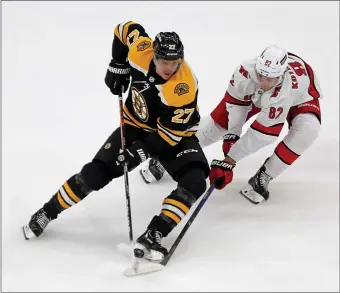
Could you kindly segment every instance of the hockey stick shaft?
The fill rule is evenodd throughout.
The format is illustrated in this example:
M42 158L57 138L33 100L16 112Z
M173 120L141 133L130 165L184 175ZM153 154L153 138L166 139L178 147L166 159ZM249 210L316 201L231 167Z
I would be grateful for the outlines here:
M126 198L127 216L128 220L129 236L129 241L132 246L133 244L133 238L132 219L131 212L130 195L129 188L128 171L128 167L126 162L123 167L124 169L124 174L125 190ZM121 91L119 94L119 102L120 120L120 124L121 144L121 148L123 152L125 149L125 145L124 126L123 105L123 87Z
M189 228L200 211L211 194L215 188L215 184L212 184L207 191L206 191L198 205L192 214L180 233L173 244L167 255L160 263L161 265L166 266L166 265L175 251L180 242Z

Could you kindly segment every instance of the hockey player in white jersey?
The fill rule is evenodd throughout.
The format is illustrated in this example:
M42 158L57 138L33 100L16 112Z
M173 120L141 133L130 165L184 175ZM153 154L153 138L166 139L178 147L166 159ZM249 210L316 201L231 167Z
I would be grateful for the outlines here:
M278 143L274 152L264 163L241 191L242 195L254 204L262 202L269 198L268 184L294 163L318 136L321 122L321 115L319 101L322 95L316 75L312 68L301 58L277 46L270 46L263 51L259 57L242 62L235 70L224 97L210 115L203 120L197 133L201 146L207 146L223 139L223 147L224 159L216 159L211 162L210 183L215 182L218 189L222 189L232 181L233 169L239 161L247 156L276 141L287 119L289 131L282 141ZM150 179L157 169L157 162L150 162L150 166L141 170L141 174L147 174ZM241 136L243 126L247 120L257 114L256 118L247 131ZM158 181L160 176L158 171Z

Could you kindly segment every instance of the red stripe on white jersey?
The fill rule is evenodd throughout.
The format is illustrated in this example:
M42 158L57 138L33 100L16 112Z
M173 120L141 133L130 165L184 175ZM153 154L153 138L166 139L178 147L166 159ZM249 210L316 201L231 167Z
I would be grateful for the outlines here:
M225 96L225 100L227 103L243 106L248 106L253 102L249 101L242 101L237 99L233 97L227 92L226 92Z
M256 120L251 124L251 128L260 132L267 135L275 136L279 136L280 133L284 125L284 123L277 124L272 126L265 126L261 124L257 121Z

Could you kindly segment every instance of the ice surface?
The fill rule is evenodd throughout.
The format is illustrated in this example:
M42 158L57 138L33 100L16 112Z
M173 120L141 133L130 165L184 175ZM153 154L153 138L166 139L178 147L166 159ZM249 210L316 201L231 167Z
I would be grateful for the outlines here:
M265 292L270 291L339 291L339 8L339 2L97 2L19 2L3 2L2 9L2 171L2 291L46 292L51 291L83 292L144 291L148 292L183 291ZM235 181L222 191L213 193L180 244L164 271L128 279L122 273L132 260L119 249L122 243L129 243L123 178L117 179L101 191L94 193L51 223L39 239L24 240L21 227L37 209L41 207L64 182L91 159L110 133L119 124L118 101L104 85L104 77L110 57L114 25L129 20L140 22L153 38L160 31L177 31L184 42L186 58L197 75L200 85L199 102L202 116L208 115L223 96L233 71L240 61L259 54L266 45L278 43L305 59L317 72L325 98L322 102L323 124L319 138L293 166L270 184L271 197L268 202L255 207L237 193L274 149L273 145L240 162L235 170ZM159 212L162 199L176 186L167 175L159 184L145 185L135 170L130 175L130 185L134 238L141 234L153 215ZM221 145L217 143L205 150L209 161L221 154ZM170 248L184 222L163 243Z

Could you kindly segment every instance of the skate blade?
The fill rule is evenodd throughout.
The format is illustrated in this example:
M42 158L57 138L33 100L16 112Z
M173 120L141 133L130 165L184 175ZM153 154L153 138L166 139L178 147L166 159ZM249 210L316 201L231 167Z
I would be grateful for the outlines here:
M158 263L155 263L149 262L147 263L138 263L137 267L135 268L131 267L124 270L123 274L128 277L139 276L137 275L147 274L159 271L163 269L164 267L164 266Z
M261 196L261 195L254 191L251 185L249 183L247 186L240 190L240 194L244 196L247 200L254 204L258 204L266 200Z
M142 176L143 181L147 184L150 184L150 180L149 182L144 175L142 170L139 171L141 178Z
M28 225L24 225L22 228L24 237L27 241L28 240L34 237L35 235L31 229L30 229Z

